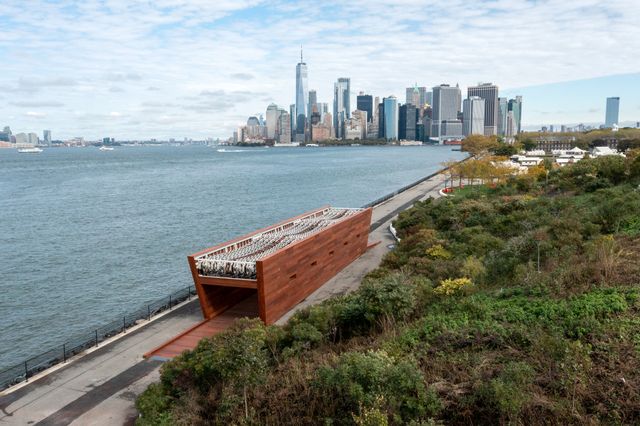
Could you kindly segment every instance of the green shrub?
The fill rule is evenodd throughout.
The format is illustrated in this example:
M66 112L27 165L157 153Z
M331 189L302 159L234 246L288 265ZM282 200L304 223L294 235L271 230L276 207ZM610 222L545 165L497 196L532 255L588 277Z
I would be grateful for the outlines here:
M339 356L333 365L320 368L315 384L321 393L331 400L335 406L335 411L326 414L339 423L346 421L347 413L358 412L360 407L375 407L393 415L394 422L404 422L424 416L432 416L437 414L442 407L434 391L427 391L420 371L414 362L404 359L396 359L381 351L371 351L366 353L348 352ZM380 406L382 400L383 407Z
M526 403L530 401L531 397L531 388L535 374L534 370L531 366L524 362L509 362L497 376L489 381L481 383L475 394L481 404L486 404L487 408L493 408L500 419L505 420L515 420L519 415Z
M135 423L140 426L169 426L174 424L171 414L169 410L170 406L170 402L169 398L165 393L160 383L153 383L136 399L136 408L139 410L140 416Z

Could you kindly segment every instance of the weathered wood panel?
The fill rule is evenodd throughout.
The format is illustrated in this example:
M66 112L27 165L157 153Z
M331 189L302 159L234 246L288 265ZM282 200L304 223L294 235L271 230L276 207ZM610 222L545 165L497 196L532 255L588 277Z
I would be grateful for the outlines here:
M258 292L259 313L262 320L270 325L366 251L372 210L366 209L359 213L335 224L305 239L290 245L257 262Z

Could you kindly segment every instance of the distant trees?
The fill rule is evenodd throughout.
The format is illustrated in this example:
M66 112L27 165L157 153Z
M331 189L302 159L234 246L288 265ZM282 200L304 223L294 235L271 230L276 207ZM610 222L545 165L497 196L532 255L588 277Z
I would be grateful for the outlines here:
M481 135L469 135L462 141L462 145L461 150L469 153L473 156L476 157L487 154L492 150L499 147L499 143L496 137L494 136L489 137Z

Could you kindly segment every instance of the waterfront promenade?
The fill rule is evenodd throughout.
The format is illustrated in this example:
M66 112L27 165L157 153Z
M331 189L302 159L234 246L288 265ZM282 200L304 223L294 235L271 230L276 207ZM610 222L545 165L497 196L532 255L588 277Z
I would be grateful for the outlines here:
M149 384L159 379L160 362L143 360L142 355L187 328L201 321L202 317L197 300L185 303L171 312L128 334L112 343L104 346L81 358L40 378L34 378L26 385L8 394L0 396L0 425L27 424L52 425L105 425L132 424L136 419L135 399ZM431 196L438 197L438 190L444 186L444 175L439 174L399 194L374 208L369 242L381 241L280 319L277 323L284 323L295 311L333 296L354 290L360 283L363 276L377 266L384 255L395 242L388 229L391 222L399 212L409 208L414 202Z

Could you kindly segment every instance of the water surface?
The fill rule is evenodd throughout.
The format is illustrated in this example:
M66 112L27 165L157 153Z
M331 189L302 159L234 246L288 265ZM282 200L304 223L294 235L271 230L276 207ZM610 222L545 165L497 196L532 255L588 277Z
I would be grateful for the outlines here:
M188 146L184 147L117 147L114 151L102 152L95 148L66 148L46 149L42 154L19 154L14 150L0 149L0 369L62 342L74 333L91 329L192 282L185 256L201 249L326 204L342 207L358 207L437 170L443 161L463 157L448 147L254 148L221 152L209 147Z

